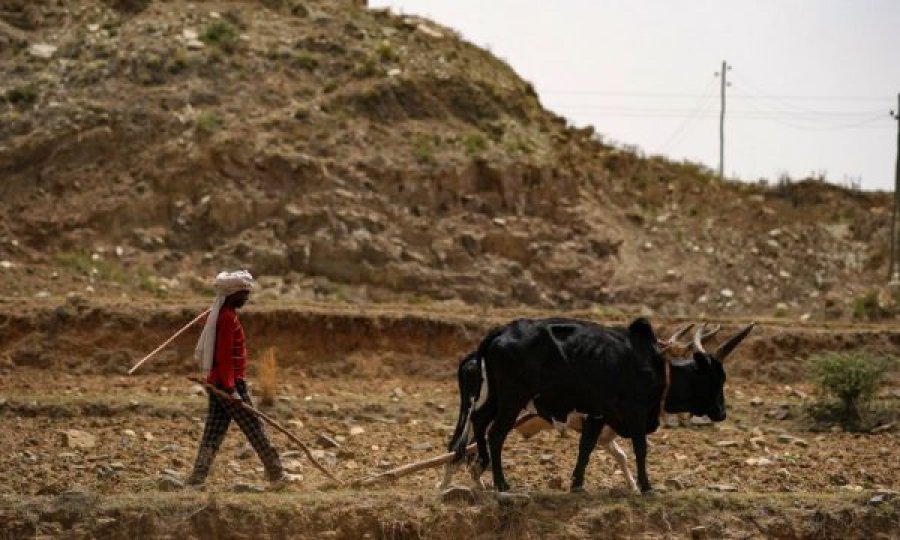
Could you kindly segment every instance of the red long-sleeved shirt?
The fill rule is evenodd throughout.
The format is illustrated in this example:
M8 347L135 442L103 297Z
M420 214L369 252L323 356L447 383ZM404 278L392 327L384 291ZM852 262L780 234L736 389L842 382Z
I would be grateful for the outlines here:
M222 307L220 311L216 325L216 341L214 361L208 377L208 382L232 390L235 386L235 381L244 378L247 360L247 352L245 342L245 336L243 328L234 309L227 307Z

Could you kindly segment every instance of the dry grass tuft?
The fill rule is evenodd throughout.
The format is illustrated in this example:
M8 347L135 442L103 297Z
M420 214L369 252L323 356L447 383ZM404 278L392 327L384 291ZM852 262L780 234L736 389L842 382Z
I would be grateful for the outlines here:
M277 362L274 348L269 347L263 351L260 363L259 374L260 384L261 404L265 406L274 406L277 387Z

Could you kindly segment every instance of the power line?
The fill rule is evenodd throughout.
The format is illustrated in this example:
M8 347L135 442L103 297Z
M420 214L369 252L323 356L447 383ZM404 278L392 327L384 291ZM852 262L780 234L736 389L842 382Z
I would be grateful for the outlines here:
M678 99L686 99L702 97L702 94L690 93L613 91L569 90L544 90L539 92L540 95L590 95L624 97L658 97ZM890 98L874 96L849 96L827 95L806 95L786 94L787 95L765 94L769 97L775 99L789 99L815 101L878 101L882 102Z

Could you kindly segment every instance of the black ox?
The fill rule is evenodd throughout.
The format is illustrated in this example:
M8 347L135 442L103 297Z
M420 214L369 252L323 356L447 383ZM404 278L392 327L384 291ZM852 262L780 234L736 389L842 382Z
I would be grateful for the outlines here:
M493 471L494 487L500 491L509 490L502 471L502 445L522 410L532 401L539 415L547 419L564 421L570 412L577 411L585 415L576 466L572 476L572 490L581 489L590 453L603 433L604 444L612 442L615 434L632 440L641 492L652 490L646 471L646 435L658 429L660 409L665 391L664 411L672 413L686 412L720 421L725 419L724 383L725 375L722 360L751 332L752 324L728 340L712 355L703 350L701 331L695 335L693 356L689 361L671 364L670 383L666 384L666 347L674 342L658 342L649 321L637 318L628 328L612 328L574 319L555 318L517 320L491 331L482 341L473 357L478 361L474 371L471 355L459 368L461 398L464 381L487 378L474 403L461 399L460 416L450 446L461 459L471 434L479 447L473 471L475 479L490 465Z

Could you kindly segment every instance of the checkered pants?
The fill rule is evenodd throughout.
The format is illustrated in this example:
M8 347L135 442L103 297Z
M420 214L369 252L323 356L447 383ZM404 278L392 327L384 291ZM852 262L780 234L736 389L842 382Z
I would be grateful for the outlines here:
M209 394L209 407L203 434L192 474L188 482L196 485L203 484L232 419L236 422L260 458L266 470L266 475L269 480L277 480L283 476L283 468L277 451L270 442L262 422L258 417L237 404ZM242 401L252 407L252 402L245 381L239 380L236 384L236 389Z

